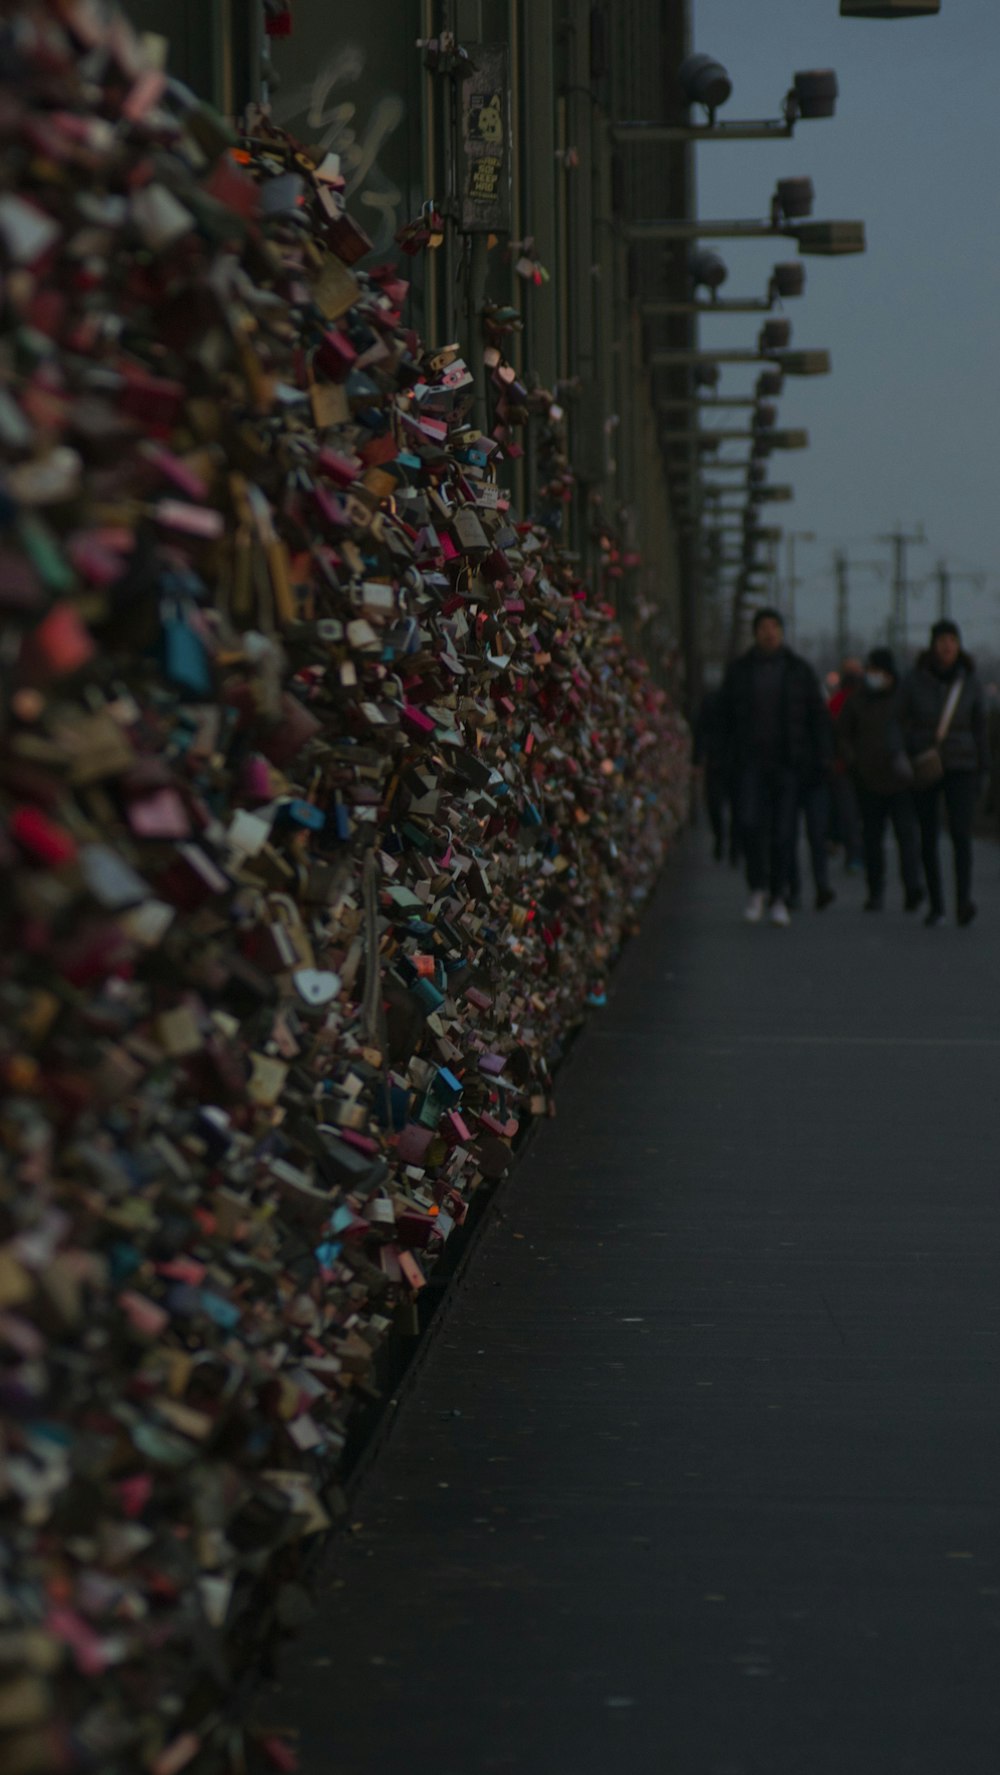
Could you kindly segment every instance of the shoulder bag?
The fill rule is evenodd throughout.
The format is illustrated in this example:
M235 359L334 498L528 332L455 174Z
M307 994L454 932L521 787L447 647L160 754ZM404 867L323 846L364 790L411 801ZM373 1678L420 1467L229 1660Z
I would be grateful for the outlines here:
M951 726L965 683L965 675L959 674L951 687L940 717L933 746L913 757L913 783L918 790L935 786L942 779L944 772L941 748Z

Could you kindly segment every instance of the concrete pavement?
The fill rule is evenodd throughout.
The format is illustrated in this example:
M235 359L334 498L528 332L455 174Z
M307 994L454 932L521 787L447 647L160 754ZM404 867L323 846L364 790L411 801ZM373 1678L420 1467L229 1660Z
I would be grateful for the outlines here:
M617 1775L995 1775L1000 1755L1000 868L991 846L977 855L979 924L930 932L900 912L863 915L861 883L838 880L838 906L779 931L741 925L742 887L693 838L682 848L616 977L611 1002L578 1044L561 1081L558 1113L520 1165L355 1504L360 1525L333 1556L318 1618L288 1652L280 1686L262 1699L267 1717L299 1728L303 1775Z

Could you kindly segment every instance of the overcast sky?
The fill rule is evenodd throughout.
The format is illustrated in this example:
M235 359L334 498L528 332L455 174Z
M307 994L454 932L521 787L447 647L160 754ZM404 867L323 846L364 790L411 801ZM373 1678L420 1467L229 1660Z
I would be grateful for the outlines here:
M809 428L809 451L772 457L770 478L795 485L795 503L767 508L787 529L814 531L819 541L798 544L800 642L833 627L832 549L843 543L857 563L888 559L888 548L873 539L895 528L924 526L929 546L910 551L910 578L919 582L944 558L958 572L986 572L985 590L956 582L952 600L970 645L1000 650L1000 109L1000 0L944 0L939 17L888 22L840 19L838 0L695 0L696 48L723 61L734 82L726 117L775 117L794 70L833 67L842 89L835 119L799 124L793 139L774 143L706 144L698 149L699 214L706 217L764 216L777 177L809 174L816 187L815 217L865 220L869 234L866 256L807 260L807 294L786 306L796 346L827 346L834 356L832 377L786 381L779 424ZM726 296L762 294L774 259L794 257L794 242L714 242L730 267ZM889 583L858 567L852 578L853 626L873 640L888 611ZM703 322L703 344L742 345L754 336L756 318L745 316ZM929 585L911 601L911 641L922 640L936 604ZM723 390L747 393L752 369L724 371Z

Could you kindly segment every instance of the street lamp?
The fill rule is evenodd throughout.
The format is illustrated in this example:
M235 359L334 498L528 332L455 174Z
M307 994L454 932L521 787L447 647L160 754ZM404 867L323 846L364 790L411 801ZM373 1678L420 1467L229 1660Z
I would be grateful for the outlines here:
M794 239L801 253L822 256L839 256L865 252L865 227L861 221L819 221L810 219L813 202L812 180L795 178L779 181L773 194L769 219L715 221L698 218L638 220L625 226L624 236L631 241L663 242L718 238L746 239L779 236Z
M788 451L806 449L809 445L809 435L806 429L792 429L778 430L757 434L754 449L759 456L768 455L774 450Z
M701 285L711 291L710 298L700 301L695 298L677 301L657 299L642 304L643 318L651 319L680 315L759 313L770 313L777 301L801 296L805 286L805 267L795 261L774 265L766 296L746 298L719 298L716 293L724 279L710 284L696 274L702 259L711 259L723 267L723 262L715 253L698 255L692 261L692 279L696 289Z
M802 377L829 374L831 369L830 353L825 349L812 349L777 352L773 355L783 374Z
M797 261L777 263L773 268L772 275L769 286L769 296L772 302L779 299L787 299L801 296L804 291L806 279L806 268Z
M728 268L720 255L709 248L695 252L690 258L688 268L691 281L695 289L703 287L711 291L713 296L728 279Z
M762 356L770 355L789 347L792 332L791 323L786 316L769 318L763 325L758 336L758 347Z
M710 124L714 124L717 109L728 101L732 93L732 81L723 65L706 54L691 54L682 64L678 72L679 84L689 104L699 104L707 111Z
M751 239L784 236L795 240L800 252L813 256L843 256L862 253L866 250L865 227L862 221L797 221L777 224L772 220L734 220L712 221L701 219L682 220L654 219L625 224L623 232L626 239L635 242L665 242L703 238Z
M717 111L732 95L732 82L725 68L714 58L700 53L688 57L679 70L678 79L688 103L702 106L708 117L703 124L665 125L644 121L620 122L611 132L616 143L637 142L672 144L705 140L773 140L791 137L797 122L834 116L839 87L834 70L810 70L794 73L792 84L783 101L780 119L717 121Z
M768 368L761 372L757 379L756 388L757 397L763 399L775 399L781 395L783 387L783 371L779 368Z

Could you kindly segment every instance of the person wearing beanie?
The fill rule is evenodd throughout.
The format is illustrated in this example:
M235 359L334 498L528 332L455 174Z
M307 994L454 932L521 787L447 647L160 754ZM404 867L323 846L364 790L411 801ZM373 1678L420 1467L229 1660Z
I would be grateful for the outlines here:
M921 879L917 820L912 789L912 768L904 751L898 717L898 670L891 650L876 646L868 654L860 690L844 705L835 729L838 752L853 780L861 812L867 890L866 911L881 911L884 904L886 867L884 842L886 826L891 822L896 840L906 911L915 911L924 898Z
M797 812L802 789L829 764L832 748L829 719L815 674L806 661L786 646L782 615L774 609L759 609L754 616L752 648L730 665L723 684L719 714L729 774L735 786L735 805L750 897L744 915L748 923L760 924L770 908L770 921L779 927L790 924L789 898Z
M944 897L939 851L939 813L942 797L946 808L954 859L957 921L962 926L970 925L977 912L972 898L973 822L981 785L989 767L985 697L971 657L963 650L960 630L955 622L945 617L934 624L927 649L903 682L900 700L900 719L905 750L916 765L915 801L929 902L926 924L932 928L945 922ZM935 753L939 762L932 774L927 771L928 758L933 763Z

